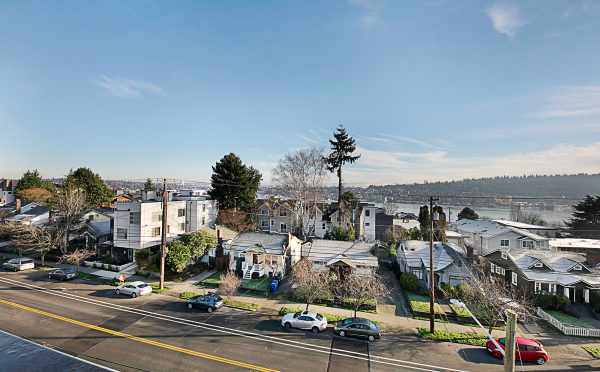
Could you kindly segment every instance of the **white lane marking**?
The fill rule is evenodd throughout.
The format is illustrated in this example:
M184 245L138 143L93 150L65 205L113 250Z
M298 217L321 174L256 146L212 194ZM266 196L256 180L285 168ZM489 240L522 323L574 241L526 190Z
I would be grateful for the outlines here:
M119 371L87 360L81 358L41 344L35 342L19 336L3 330L0 330L0 333L2 333L20 340L51 351L70 358L77 360L86 364L90 365L112 372L119 372Z
M465 372L465 370L461 370L390 358L366 354L342 349L338 349L292 340L288 340L243 330L239 330L191 320L129 307L80 296L64 291L57 293L55 289L50 289L11 279L0 277L0 281L14 285L18 285L30 288L43 293L85 303L140 315L145 315L152 318L209 330L239 336L264 342L270 342L284 346L297 348L320 353L331 354L362 360L370 360L376 363L384 364L425 371L436 371ZM433 370L418 367L434 368Z

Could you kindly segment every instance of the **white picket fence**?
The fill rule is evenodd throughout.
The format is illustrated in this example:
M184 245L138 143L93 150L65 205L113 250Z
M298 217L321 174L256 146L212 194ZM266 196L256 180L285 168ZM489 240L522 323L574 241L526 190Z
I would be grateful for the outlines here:
M545 312L539 307L537 310L537 315L548 322L553 326L562 332L563 334L572 336L595 337L600 337L600 329L589 328L577 327L566 325L561 322L549 314Z

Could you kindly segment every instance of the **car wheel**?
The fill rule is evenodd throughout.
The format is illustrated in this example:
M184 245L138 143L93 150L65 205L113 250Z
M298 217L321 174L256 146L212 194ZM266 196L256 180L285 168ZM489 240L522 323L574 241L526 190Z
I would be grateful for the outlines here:
M188 304L187 305L188 309L192 309L193 307L194 306L190 303Z
M368 339L370 342L374 342L375 341L375 337L372 335L370 335L369 334Z
M318 334L319 332L319 328L315 326L311 328L313 329L312 330L313 334Z
M212 313L214 309L212 307L208 307L207 310L208 313Z
M341 337L345 337L346 336L345 331L344 332L343 330L339 332L339 334Z
M286 321L285 325L284 325L287 330L290 330L292 328L291 323L287 322Z
M115 292L116 295L120 295L120 290L118 289L116 289Z
M138 295L134 292L132 292L131 296L132 298L136 298L137 296Z
M538 365L542 365L545 364L546 361L545 358L541 357L537 359L536 362Z

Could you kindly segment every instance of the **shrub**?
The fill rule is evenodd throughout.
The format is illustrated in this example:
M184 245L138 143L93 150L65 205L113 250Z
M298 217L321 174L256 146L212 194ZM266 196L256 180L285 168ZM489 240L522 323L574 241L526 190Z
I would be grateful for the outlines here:
M138 251L137 251L135 255L137 261L141 261L146 260L149 256L149 252L147 249L143 249Z
M541 293L535 296L534 301L535 305L543 309L558 310L562 308L562 307L570 302L568 298L563 295L560 295L548 293Z
M415 275L408 273L401 273L399 278L400 286L407 291L412 292L416 292L419 288L419 284L418 279Z
M487 337L481 334L472 333L449 332L441 330L436 331L432 334L427 329L423 328L417 328L418 332L421 337L430 339L438 341L450 342L454 343L471 345L476 346L485 346L487 341Z
M590 304L592 308L595 312L600 312L600 291L595 290L591 290L590 293Z

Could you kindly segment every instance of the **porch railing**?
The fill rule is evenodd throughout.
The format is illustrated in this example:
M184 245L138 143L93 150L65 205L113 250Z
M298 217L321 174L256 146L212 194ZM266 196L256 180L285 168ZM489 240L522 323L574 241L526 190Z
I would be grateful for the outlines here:
M553 326L566 335L572 336L593 337L600 337L600 329L590 328L577 327L564 324L555 318L551 315L547 313L540 308L537 308L537 315L548 322Z

